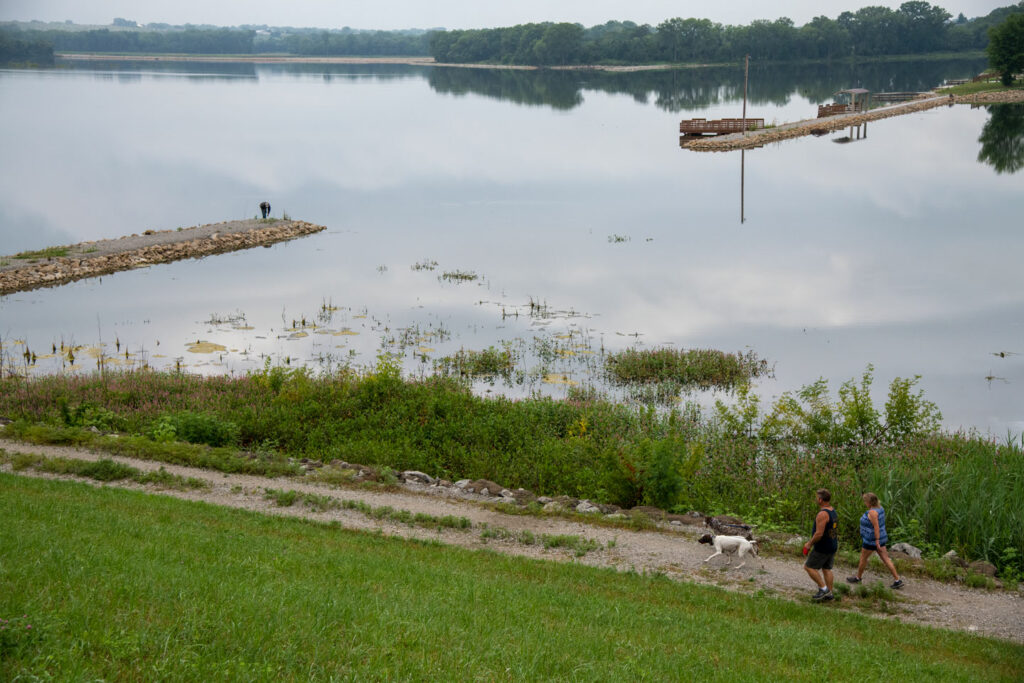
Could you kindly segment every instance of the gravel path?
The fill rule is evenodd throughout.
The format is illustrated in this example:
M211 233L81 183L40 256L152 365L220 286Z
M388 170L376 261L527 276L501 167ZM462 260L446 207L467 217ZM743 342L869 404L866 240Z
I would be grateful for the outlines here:
M399 538L434 539L450 545L560 561L574 561L589 565L623 570L660 571L675 579L709 584L747 593L770 589L790 599L806 601L814 590L798 559L772 556L749 559L743 569L730 569L717 560L706 566L703 561L710 553L709 548L695 542L700 530L686 527L644 531L593 525L558 517L505 514L453 489L406 483L397 492L351 488L341 489L295 479L272 479L248 475L236 475L115 456L73 448L32 445L0 438L0 448L8 451L87 460L109 458L148 472L162 467L174 474L202 479L210 484L209 489L187 492L162 490L158 494L271 514L340 522L346 529L377 530ZM907 586L898 593L897 614L888 616L873 612L873 616L971 632L1024 643L1024 598L1019 592L985 591L913 577L906 578ZM440 531L373 519L353 509L314 512L302 506L279 507L264 497L265 488L311 493L437 516L451 515L465 517L473 523L470 530L445 529ZM513 532L528 530L537 535L576 535L599 542L602 548L577 559L563 549L546 550L537 545L524 545L511 540L482 539L484 525ZM866 581L888 580L888 575L869 570ZM110 484L131 489L157 490L132 483ZM836 578L841 581L850 568L836 567ZM25 476L50 476L24 470Z

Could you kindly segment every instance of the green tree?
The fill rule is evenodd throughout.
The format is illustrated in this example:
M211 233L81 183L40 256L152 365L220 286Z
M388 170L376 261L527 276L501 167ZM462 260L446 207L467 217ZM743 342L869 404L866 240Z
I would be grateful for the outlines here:
M981 146L978 156L979 161L989 164L999 173L1014 173L1024 168L1024 105L1016 104L989 106L990 118L985 125L979 138Z
M1003 23L989 30L989 44L987 50L990 66L1001 73L1001 80L1004 85L1008 86L1013 83L1015 75L1024 69L1024 14L1012 14Z
M534 52L538 64L553 65L563 65L577 62L581 52L584 31L582 27L576 24L563 23L549 25L540 40L534 45Z

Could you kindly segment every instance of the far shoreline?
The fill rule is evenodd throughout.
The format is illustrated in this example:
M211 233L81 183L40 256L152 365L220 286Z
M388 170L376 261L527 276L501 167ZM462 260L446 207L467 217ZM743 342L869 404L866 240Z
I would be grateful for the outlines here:
M552 70L557 71L602 71L614 73L683 70L737 66L738 62L630 64L550 65L545 66L478 63L459 63L437 62L433 57L417 56L394 56L372 57L344 56L304 56L277 54L253 55L87 53L81 52L61 52L54 54L55 58L71 61L123 61L274 64L334 64L345 65L390 64L411 66L522 71ZM872 57L760 62L771 65L798 65L852 63L870 63L964 59L984 58L984 52L930 53L919 55L888 55Z

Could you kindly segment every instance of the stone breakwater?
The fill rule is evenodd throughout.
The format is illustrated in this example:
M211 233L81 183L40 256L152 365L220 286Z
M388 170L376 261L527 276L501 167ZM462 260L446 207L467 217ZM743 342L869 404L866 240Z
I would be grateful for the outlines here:
M679 146L694 151L727 151L756 148L772 143L803 136L839 130L871 121L922 111L945 105L962 104L990 104L1024 102L1024 90L981 93L963 96L935 95L904 103L857 114L845 114L817 119L810 119L773 128L751 131L745 136L738 134L682 140Z
M73 281L151 265L269 245L322 231L326 227L302 221L279 221L268 225L255 221L236 221L177 230L151 231L118 239L81 243L65 247L66 256L34 259L15 259L11 257L0 257L0 295L59 285Z

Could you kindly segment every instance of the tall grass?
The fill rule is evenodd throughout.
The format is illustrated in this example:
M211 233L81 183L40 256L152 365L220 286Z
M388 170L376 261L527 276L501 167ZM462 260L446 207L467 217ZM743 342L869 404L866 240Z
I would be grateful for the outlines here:
M232 471L272 475L301 473L293 459L342 460L400 470L414 469L449 479L482 478L548 495L566 494L631 507L639 503L711 513L731 512L762 526L806 533L814 508L813 491L823 486L833 491L846 543L856 544L861 492L877 492L888 512L891 539L911 541L935 556L952 548L972 559L988 559L1005 572L1024 573L1024 520L1021 509L1024 456L1017 443L998 444L975 435L934 432L936 408L913 391L913 381L895 381L885 412L870 410L870 371L858 384L844 383L837 406L828 403L826 388L817 383L764 418L751 394L741 391L738 408L719 409L720 419L704 419L699 413L634 408L594 398L572 400L480 398L458 381L442 377L403 380L396 367L383 362L375 371L361 374L350 371L315 378L305 371L273 368L243 378L208 378L170 373L138 372L85 376L0 379L0 414L21 420L7 430L29 440L59 440L157 460ZM92 427L123 432L119 438L103 438L87 430ZM210 447L223 438L230 445Z
M567 563L551 563L346 531L331 526L219 508L133 492L0 474L0 518L19 522L0 526L0 617L17 627L10 637L0 637L0 679L7 680L509 680L808 680L866 678L905 680L1015 680L1024 666L1024 649L1020 645L892 622L887 623L820 605L803 604Z

